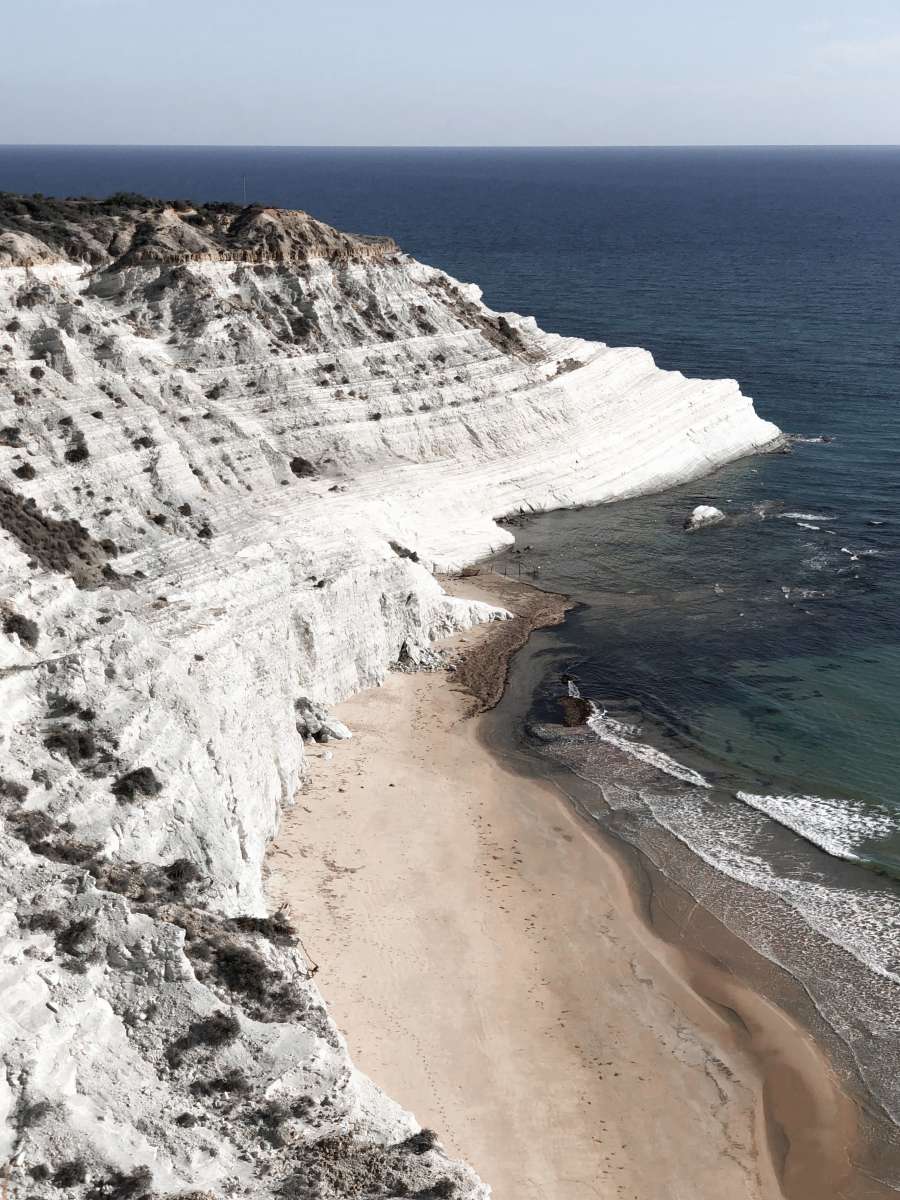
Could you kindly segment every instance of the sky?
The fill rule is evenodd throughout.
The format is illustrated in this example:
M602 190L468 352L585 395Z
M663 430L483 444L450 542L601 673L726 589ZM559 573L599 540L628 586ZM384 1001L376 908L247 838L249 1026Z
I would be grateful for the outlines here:
M753 0L458 0L440 5L427 0L27 0L8 0L3 6L3 69L0 75L0 143L310 145L616 145L900 143L900 2L890 0Z

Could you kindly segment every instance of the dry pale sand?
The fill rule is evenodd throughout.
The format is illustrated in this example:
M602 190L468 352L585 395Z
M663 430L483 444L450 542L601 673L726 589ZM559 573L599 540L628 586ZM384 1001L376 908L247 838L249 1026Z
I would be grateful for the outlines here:
M767 1148L760 1065L768 1054L784 1105L805 1108L810 1136L792 1140L786 1168L793 1192L823 1200L839 1194L834 1133L842 1125L831 1088L805 1086L823 1067L816 1047L758 996L747 1006L720 980L718 1001L738 1010L754 1032L761 1057L749 1054L747 1033L685 983L669 951L639 920L620 869L553 786L509 772L479 740L478 721L466 717L473 703L444 673L399 676L340 705L335 713L355 731L352 741L311 748L312 779L285 820L269 861L271 899L288 902L320 971L317 981L358 1065L478 1170L500 1200L611 1198L628 1200L753 1200L783 1195ZM484 630L464 635L463 644L478 644Z

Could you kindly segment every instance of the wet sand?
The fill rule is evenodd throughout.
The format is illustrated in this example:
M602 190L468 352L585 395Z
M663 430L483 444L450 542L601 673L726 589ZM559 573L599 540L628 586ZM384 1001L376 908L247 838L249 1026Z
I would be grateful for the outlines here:
M269 859L272 902L288 902L319 970L318 983L358 1065L437 1133L449 1150L471 1162L501 1200L613 1198L624 1200L822 1200L851 1194L854 1118L819 1049L781 1010L706 959L691 958L656 936L641 916L641 901L618 861L555 785L514 771L485 745L479 718L473 719L472 678L505 678L504 644L511 653L542 612L531 590L489 575L455 585L454 589L524 611L524 623L513 638L511 623L481 627L455 640L463 659L458 672L390 676L384 687L359 694L335 711L355 731L352 741L310 748L312 780L284 822ZM475 685L476 706L486 706L497 689Z

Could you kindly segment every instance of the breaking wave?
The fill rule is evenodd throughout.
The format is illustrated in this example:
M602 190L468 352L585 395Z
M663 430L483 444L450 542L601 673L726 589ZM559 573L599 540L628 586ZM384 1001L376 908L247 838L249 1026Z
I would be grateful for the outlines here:
M703 789L711 786L701 774L683 765L665 753L645 743L629 740L634 736L635 727L625 725L609 717L607 713L591 702L593 711L586 724L600 740L617 748L629 756L678 780Z
M808 795L762 795L739 790L738 799L786 827L832 856L855 862L867 862L867 856L859 852L863 843L888 837L897 827L897 818L887 808L863 807L843 801Z

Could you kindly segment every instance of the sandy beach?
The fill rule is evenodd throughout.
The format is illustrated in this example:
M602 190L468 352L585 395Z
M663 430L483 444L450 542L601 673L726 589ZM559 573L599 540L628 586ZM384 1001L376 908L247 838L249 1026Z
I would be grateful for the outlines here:
M780 1010L730 977L676 952L645 926L621 866L552 784L515 773L483 743L469 690L448 673L392 674L383 687L357 695L334 710L355 732L351 741L310 747L311 780L284 822L269 858L269 892L273 903L287 902L319 970L318 983L358 1065L478 1170L499 1200L580 1200L592 1196L628 1200L821 1200L846 1195L853 1117L817 1047ZM455 643L469 664L457 674L471 684L474 660L487 676L495 624L463 634ZM488 577L457 584L468 593L514 606L526 589Z

